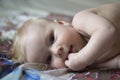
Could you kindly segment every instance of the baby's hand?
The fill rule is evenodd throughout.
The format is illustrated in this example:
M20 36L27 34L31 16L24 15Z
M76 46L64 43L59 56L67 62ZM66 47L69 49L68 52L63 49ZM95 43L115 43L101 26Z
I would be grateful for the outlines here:
M65 61L65 65L72 70L77 71L84 69L87 65L85 60L84 62L84 59L80 59L79 54L80 53L70 53L68 56L68 60Z

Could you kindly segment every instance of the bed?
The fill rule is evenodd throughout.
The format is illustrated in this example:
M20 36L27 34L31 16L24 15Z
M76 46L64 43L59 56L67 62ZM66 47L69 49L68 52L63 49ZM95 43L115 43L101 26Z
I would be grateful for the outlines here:
M87 69L83 71L79 72L75 72L71 71L66 68L58 69L51 69L44 64L30 63L20 64L22 63L17 63L11 60L11 56L9 55L10 51L10 47L12 46L12 42L14 35L16 32L20 27L23 23L23 22L32 17L46 18L47 19L55 20L55 19L67 21L67 22L71 23L72 17L73 16L68 16L64 14L52 13L51 12L46 15L42 16L38 15L33 15L26 12L21 12L16 14L12 14L11 16L4 18L5 17L0 17L0 80L120 80L120 70L116 69Z

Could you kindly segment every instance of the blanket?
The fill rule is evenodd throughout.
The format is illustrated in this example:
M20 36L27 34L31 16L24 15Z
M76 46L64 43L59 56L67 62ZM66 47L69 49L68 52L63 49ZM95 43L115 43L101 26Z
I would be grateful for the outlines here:
M55 19L67 21L67 22L71 23L72 19L72 16L68 16L63 14L53 13L48 13L48 14L43 16L39 15L36 15L30 14L26 12L19 12L21 13L11 14L11 16L5 17L0 17L0 80L120 80L120 70L116 69L88 69L84 71L79 72L75 72L71 71L70 70L66 68L58 69L50 69L47 65L43 64L33 63L27 63L23 64L15 62L11 60L11 56L9 55L10 51L10 46L11 48L13 38L15 33L16 33L16 30L20 28L20 27L24 22L32 17L46 18L47 19L55 20Z

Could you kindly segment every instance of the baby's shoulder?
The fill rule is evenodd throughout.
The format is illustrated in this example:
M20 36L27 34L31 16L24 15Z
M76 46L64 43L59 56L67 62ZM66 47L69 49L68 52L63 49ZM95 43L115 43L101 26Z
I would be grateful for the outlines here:
M120 9L120 3L115 3L113 4L107 4L99 7L87 9L79 12L76 14L75 15L73 18L72 24L74 28L75 28L79 31L88 32L90 34L94 32L95 31L97 30L95 29L102 28L101 26L105 27L111 25L113 25L114 28L115 26L119 29L117 30L120 30L120 12L119 7Z
M120 31L120 3L110 3L112 4L107 4L94 8L92 8L85 11L91 12L99 16L104 18L105 19L109 22Z

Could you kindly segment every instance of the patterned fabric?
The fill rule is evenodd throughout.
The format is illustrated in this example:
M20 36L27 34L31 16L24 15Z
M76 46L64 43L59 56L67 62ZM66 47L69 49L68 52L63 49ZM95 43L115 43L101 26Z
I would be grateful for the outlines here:
M40 76L37 74L37 70L29 70L31 71L27 70L26 71L25 73L24 69L22 65L21 66L15 69L15 70L5 77L0 80L22 80L20 79L24 78L24 80L40 80Z
M33 67L34 64L23 64L17 67L18 68L13 68L13 67L15 63L14 64L11 60L3 59L1 63L1 65L5 65L6 66L1 66L0 77L2 77L1 80L120 80L120 70L101 70L93 71L77 72L72 72L65 68L66 69L62 69L46 70L42 70L41 66L39 70L36 68L35 67L36 65L37 67L39 66L35 64L35 66Z
M13 61L6 58L3 58L3 55L1 59L0 57L0 76L1 80L51 80L49 79L54 80L119 80L120 78L120 70L97 70L95 71L91 70L83 72L72 72L67 69L68 68L62 69L55 69L51 70L43 67L46 67L43 65L33 63L29 64L31 63L21 64L20 66L20 63L14 63Z
M9 73L12 72L13 68L12 70L12 66L13 62L10 60L5 59L7 58L0 58L0 78L1 78L5 76ZM0 57L3 57L1 54Z
M98 71L91 71L75 74L77 75L73 76L71 80L120 80L120 70L105 70L101 71L97 70Z
M41 67L38 68L42 70L39 70L34 67L31 67L35 64L22 64L15 69L13 69L13 71L11 73L7 71L4 71L9 74L1 78L1 80L70 80L72 78L73 74L74 73L67 73L67 69L60 69L52 70L48 70L44 71L46 70L43 71ZM35 65L36 67L36 64Z

